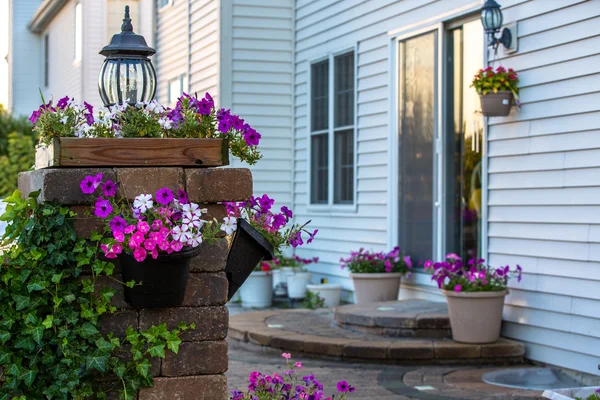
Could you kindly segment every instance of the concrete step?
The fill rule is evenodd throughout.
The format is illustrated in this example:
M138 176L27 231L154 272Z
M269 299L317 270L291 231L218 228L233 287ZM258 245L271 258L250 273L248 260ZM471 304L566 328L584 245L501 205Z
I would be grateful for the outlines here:
M338 326L353 331L389 337L424 338L451 338L450 324L446 304L422 300L404 300L364 304L348 305L335 308L334 313L334 319Z
M458 343L446 338L424 338L400 337L394 338L341 328L335 323L333 310L275 310L250 312L230 317L229 340L260 351L280 351L319 357L377 362L385 362L411 364L466 364L485 365L519 363L523 361L524 347L521 343L504 339L492 344L475 345Z

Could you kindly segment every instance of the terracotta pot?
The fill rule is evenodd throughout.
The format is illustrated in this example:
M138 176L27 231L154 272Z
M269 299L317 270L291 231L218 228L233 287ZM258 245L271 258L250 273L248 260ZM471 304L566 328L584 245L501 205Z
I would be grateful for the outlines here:
M255 271L250 274L240 289L240 294L242 302L242 307L249 308L264 308L272 306L272 297L273 293L272 288L272 276L270 272L264 271Z
M349 275L353 278L355 301L358 304L362 304L376 302L397 300L398 298L400 283L403 273L352 273Z
M513 102L513 96L512 92L508 91L500 91L497 93L489 93L483 96L480 95L481 106L483 115L488 117L497 116L508 116Z
M502 314L505 297L509 291L475 292L458 292L442 290L447 298L449 318L452 330L453 339L458 342L467 343L491 343L499 340L502 320Z

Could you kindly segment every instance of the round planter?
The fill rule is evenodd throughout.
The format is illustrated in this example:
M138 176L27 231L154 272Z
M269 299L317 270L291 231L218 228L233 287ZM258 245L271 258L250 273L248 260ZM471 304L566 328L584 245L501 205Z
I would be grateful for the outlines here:
M297 272L292 274L288 275L287 279L288 289L288 297L291 299L302 299L306 297L307 285L309 284L312 277L312 273L308 272Z
M293 274L293 268L289 267L283 267L272 271L273 277L273 291L276 296L287 296L287 279L288 275Z
M225 269L226 275L229 283L228 296L229 301L246 280L253 271L256 266L263 260L268 261L273 259L274 254L274 250L271 244L256 230L244 219L240 218L237 221L237 230L229 252Z
M256 271L250 274L240 289L240 294L242 302L242 307L249 308L261 308L270 307L272 304L272 297L273 293L272 288L272 276L270 272Z
M400 284L402 273L351 273L350 276L352 277L355 291L355 300L357 304L361 304L385 301L397 300L399 292Z
M189 273L190 259L199 254L201 245L195 248L184 248L180 252L169 254L160 254L156 260L148 256L143 262L138 262L130 255L125 253L119 254L119 260L122 267L122 277L124 282L134 281L141 284L130 288L125 285L124 292L125 301L137 308L157 308L178 306L183 303Z
M489 93L485 96L480 95L481 106L483 115L488 117L503 116L508 116L513 102L513 96L512 92L508 91L500 91L497 93Z
M442 290L447 298L449 316L452 332L453 339L458 342L467 343L492 343L499 339L502 320L502 314L505 297L508 291L486 292L457 292Z
M337 307L340 303L340 299L341 295L342 285L338 284L307 284L307 290L315 294L324 299L325 307L330 308Z

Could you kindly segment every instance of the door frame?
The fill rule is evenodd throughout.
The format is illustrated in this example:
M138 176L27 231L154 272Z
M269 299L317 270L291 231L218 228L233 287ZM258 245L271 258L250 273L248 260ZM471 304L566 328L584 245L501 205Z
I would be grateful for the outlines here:
M471 17L480 10L481 4L477 2L427 20L425 23L390 32L388 67L390 72L389 77L389 99L388 204L388 247L393 248L399 244L399 213L398 182L399 175L398 132L399 124L398 101L399 71L397 63L399 52L399 43L404 40L427 33L437 31L437 53L436 94L437 108L435 126L434 158L436 162L434 166L434 207L433 258L440 261L444 256L445 248L444 224L445 214L443 205L445 201L445 180L443 175L445 139L446 104L444 97L447 70L446 66L447 43L446 36L448 29ZM482 203L481 256L487 260L488 256L488 119L484 117L483 132L482 191ZM488 64L489 52L485 49L483 62L484 66ZM418 283L430 285L429 280L417 279Z

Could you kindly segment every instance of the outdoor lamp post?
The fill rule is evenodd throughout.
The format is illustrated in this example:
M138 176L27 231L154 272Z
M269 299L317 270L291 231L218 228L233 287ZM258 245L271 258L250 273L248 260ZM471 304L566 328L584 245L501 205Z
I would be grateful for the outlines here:
M510 48L512 43L512 35L510 29L506 28L503 29L500 38L496 38L496 33L500 31L503 21L502 11L500 9L501 6L494 0L486 0L481 9L481 20L485 31L488 35L490 40L489 45L493 47L495 51L501 43L506 49Z
M155 54L156 50L148 46L143 36L134 33L129 12L129 6L126 6L124 19L121 28L121 33L113 35L111 42L99 52L106 57L100 70L98 82L100 95L105 106L127 103L134 105L138 102L148 102L154 98L156 90L156 73L149 57Z

